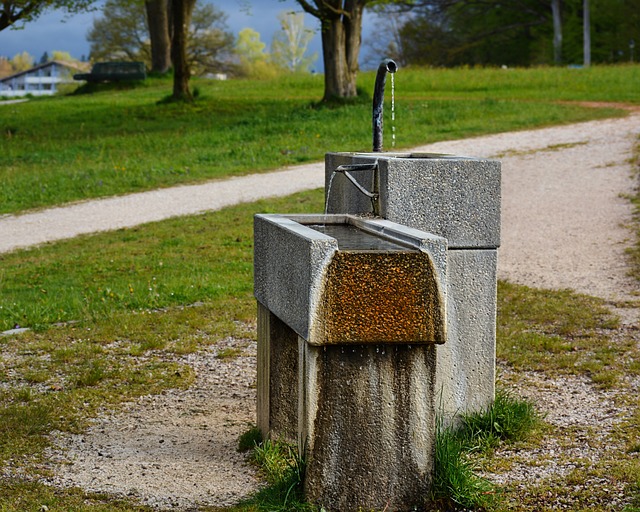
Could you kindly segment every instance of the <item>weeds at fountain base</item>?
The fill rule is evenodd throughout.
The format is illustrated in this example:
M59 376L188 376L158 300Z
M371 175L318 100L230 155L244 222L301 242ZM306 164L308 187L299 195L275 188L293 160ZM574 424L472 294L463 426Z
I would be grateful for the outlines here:
M238 505L232 510L277 512L294 511L313 511L317 508L304 502L303 488L305 464L304 460L298 453L296 447L283 441L266 440L259 443L259 430L255 426L239 438L240 448L247 446L249 442L253 443L252 461L259 467L268 485L257 493L249 500Z
M463 415L457 428L443 425L442 421L438 422L436 440L435 471L432 498L438 508L448 510L460 507L467 509L479 510L496 505L499 500L499 490L487 480L476 475L475 466L469 457L471 453L485 453L495 448L502 442L514 442L526 439L540 423L540 418L531 403L520 399L504 391L497 391L494 403L486 411Z

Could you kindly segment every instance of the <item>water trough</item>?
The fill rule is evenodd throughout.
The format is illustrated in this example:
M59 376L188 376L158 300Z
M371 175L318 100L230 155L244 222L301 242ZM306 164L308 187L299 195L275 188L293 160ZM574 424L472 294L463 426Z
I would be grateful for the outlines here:
M483 409L493 403L495 388L495 331L497 250L500 239L500 164L496 161L449 155L382 152L381 96L385 87L376 82L373 153L327 153L325 169L326 212L315 215L256 215L255 220L255 294L258 304L258 426L265 436L295 441L306 459L305 498L329 511L376 510L412 510L423 506L433 481L436 414L446 422L455 422L460 414ZM387 60L380 67L377 82L397 68Z
M416 504L428 493L432 476L435 433L435 345L446 342L446 298L447 246L446 239L385 220L346 215L256 215L255 220L255 294L258 301L258 427L273 437L296 440L308 459L305 483L306 497L330 510L382 509L389 502L399 511L407 504Z
M255 295L257 300L313 346L359 343L443 343L445 339L445 295L443 284L446 280L446 240L441 238L382 219L369 219L346 215L257 215L255 219Z

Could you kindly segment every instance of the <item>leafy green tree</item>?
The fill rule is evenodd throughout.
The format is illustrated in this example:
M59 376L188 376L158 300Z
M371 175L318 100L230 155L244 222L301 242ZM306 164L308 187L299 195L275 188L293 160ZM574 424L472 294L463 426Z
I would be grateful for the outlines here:
M547 41L551 40L553 14L550 0L422 0L419 8L401 30L406 60L411 63L447 66L466 64L509 65L525 65L549 62Z
M631 62L632 46L640 41L640 10L635 0L602 0L592 3L592 57L594 62Z
M77 61L77 59L74 59L69 52L57 50L53 50L51 55L51 59L49 60L54 60L72 62Z
M194 10L188 34L187 53L188 60L194 73L200 75L210 72L216 72L232 70L233 48L235 40L233 34L228 31L226 23L227 15L212 4L205 4L201 6L197 5Z
M148 18L145 14L147 2L133 2L129 0L107 0L103 16L94 20L94 24L88 35L88 39L91 43L91 55L94 60L125 60L142 61L154 71L154 63L153 47L150 43L151 37ZM186 57L193 73L199 74L227 69L232 58L233 35L227 31L225 14L211 4L195 5L187 35ZM162 71L162 67L156 67L156 71Z
M34 66L34 59L28 52L24 51L24 52L17 54L11 59L11 64L15 72L26 71Z
M628 41L640 38L640 11L636 0L486 0L417 0L419 6L412 2L413 14L401 29L404 54L409 62L434 65L458 65L463 64L516 65L576 63L613 62L629 59Z
M86 38L90 43L91 59L99 61L120 60L143 61L149 65L151 61L149 39L149 33L146 22L142 3L128 0L107 0L104 6L102 17L94 18L93 25Z
M244 28L239 32L235 47L235 52L240 62L240 71L243 75L255 78L266 78L271 77L277 74L277 70L271 65L270 56L266 51L266 44L261 41L260 34L256 31L250 28Z
M78 12L90 8L95 0L2 0L0 3L0 31L12 26L19 22L25 23L34 19L41 15L46 9L63 9L69 12Z
M310 56L306 55L309 42L313 39L314 31L305 27L304 22L304 13L286 12L281 12L278 16L281 28L274 35L271 47L271 60L276 65L291 72L309 71L309 68L317 58L317 53Z

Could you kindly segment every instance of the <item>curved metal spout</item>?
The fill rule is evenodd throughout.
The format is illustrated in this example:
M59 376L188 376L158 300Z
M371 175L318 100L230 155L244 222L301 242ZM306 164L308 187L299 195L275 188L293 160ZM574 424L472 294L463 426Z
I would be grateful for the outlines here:
M334 172L340 172L363 194L371 199L374 207L374 213L375 211L375 205L379 195L377 192L369 192L349 173L355 171L374 171L374 176L378 166L377 160L372 164L363 164L341 165L336 168Z
M387 72L394 73L397 71L397 64L391 59L386 59L379 66L374 87L373 108L373 152L381 152L383 144L383 115L384 93Z

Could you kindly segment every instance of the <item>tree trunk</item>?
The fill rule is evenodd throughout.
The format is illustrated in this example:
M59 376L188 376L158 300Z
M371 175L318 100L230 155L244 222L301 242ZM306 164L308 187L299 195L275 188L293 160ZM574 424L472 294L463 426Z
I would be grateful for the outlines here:
M152 66L151 71L161 73L166 73L171 66L171 42L169 32L169 26L168 5L167 0L145 0L145 7L149 31L151 50L151 56Z
M173 94L173 100L192 102L193 98L189 89L190 71L186 50L187 46L188 32L188 27L190 22L191 16L196 0L173 0L171 9L172 25L173 29L172 34L171 55L174 69Z
M589 67L591 64L591 45L590 22L590 7L589 0L583 0L583 56L584 58L583 63L584 67Z
M554 63L558 65L562 64L562 41L563 37L562 32L561 5L561 0L551 0L551 6L553 21L554 35L553 39L554 57Z
M357 96L356 80L359 67L358 59L361 43L363 6L356 0L345 2L345 9L349 15L336 16L323 20L322 31L323 58L325 70L325 84L324 101L330 101L337 98L352 98Z

